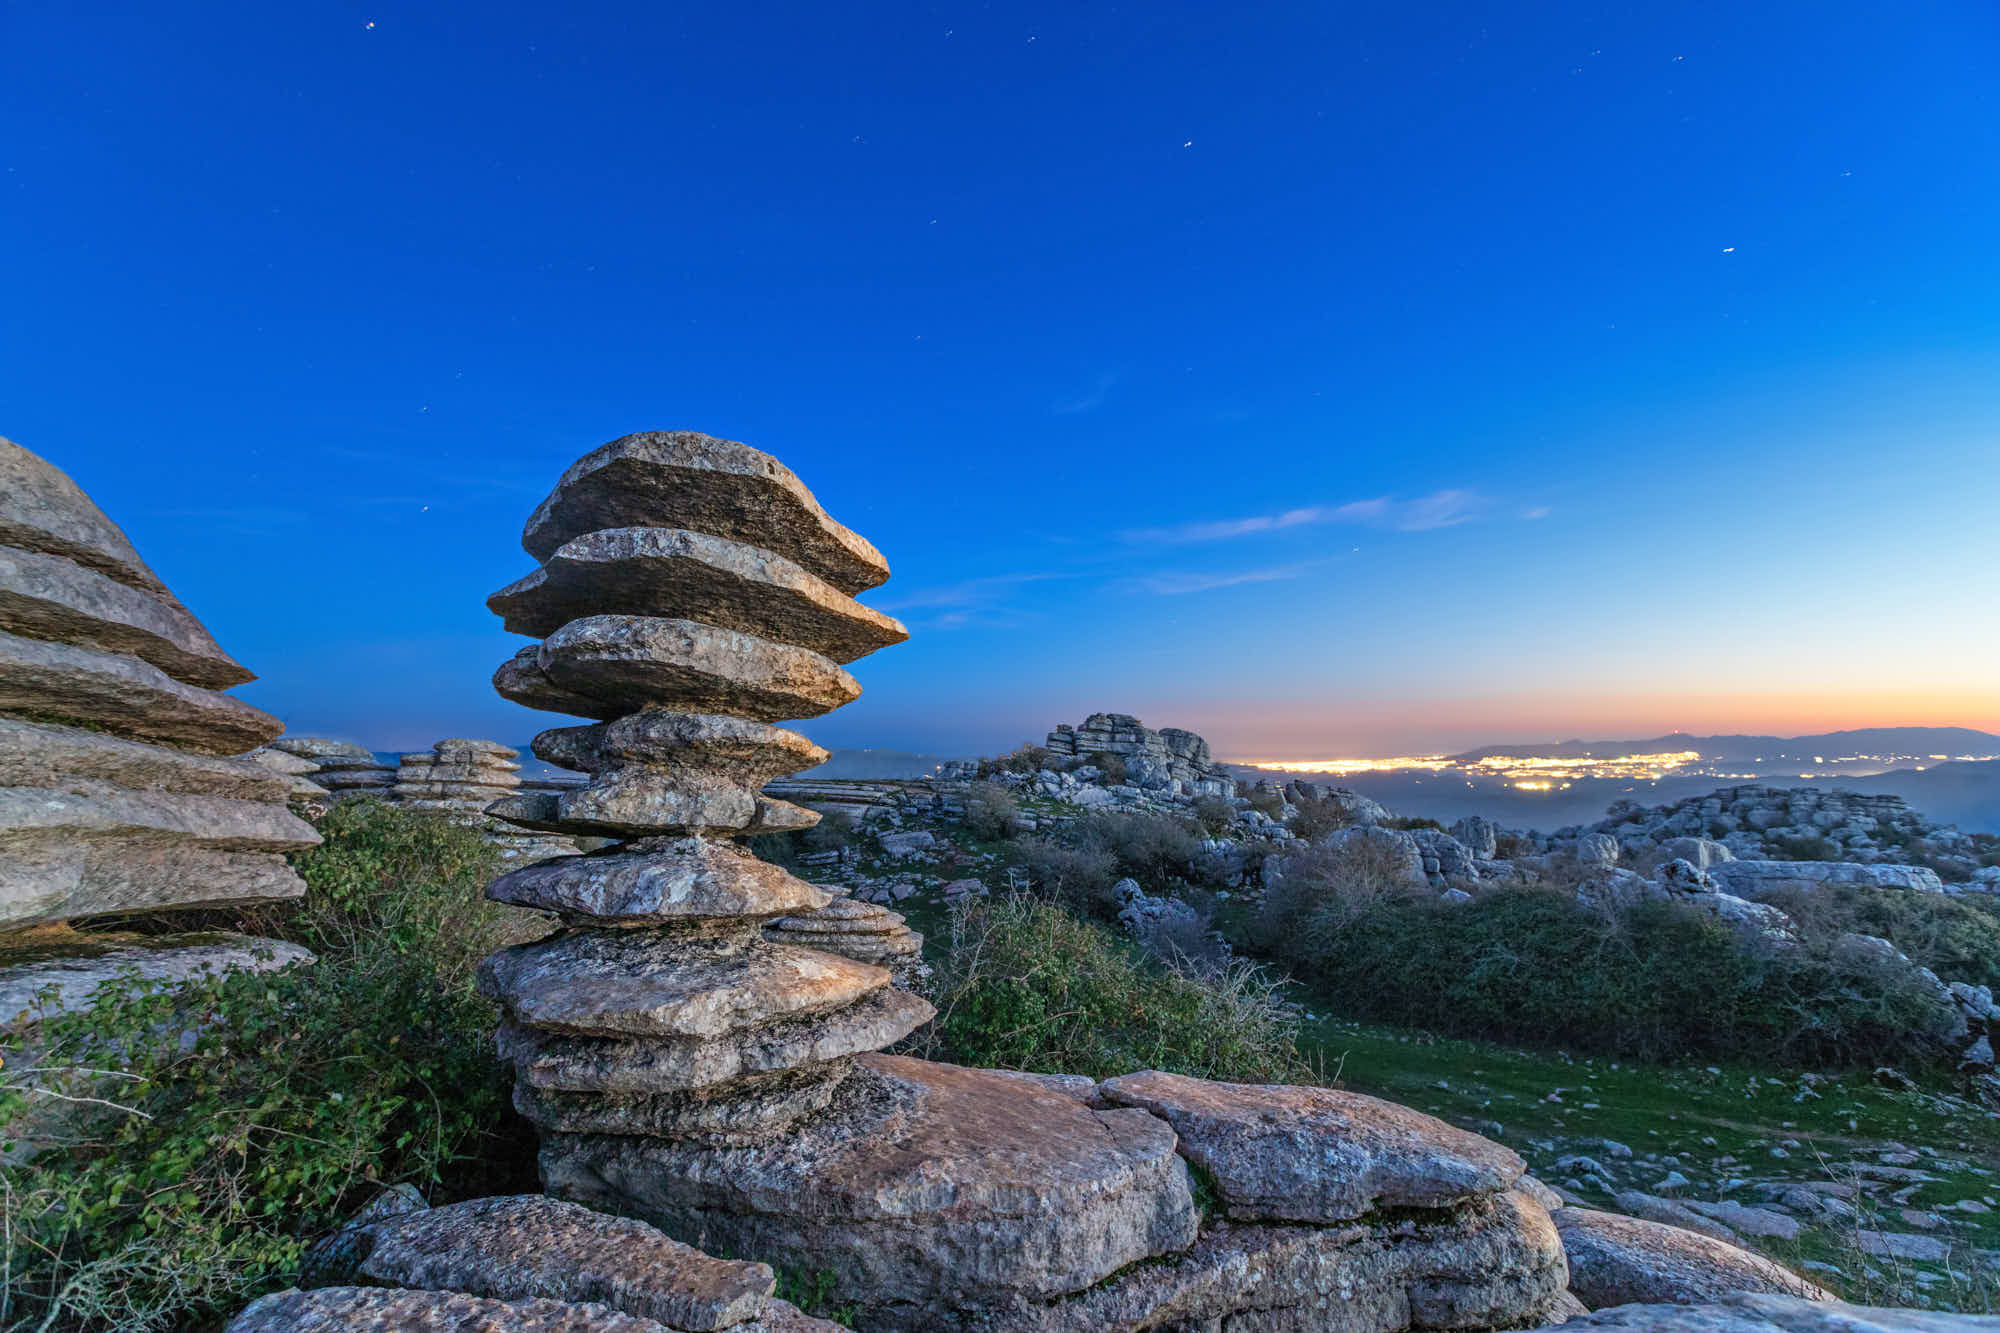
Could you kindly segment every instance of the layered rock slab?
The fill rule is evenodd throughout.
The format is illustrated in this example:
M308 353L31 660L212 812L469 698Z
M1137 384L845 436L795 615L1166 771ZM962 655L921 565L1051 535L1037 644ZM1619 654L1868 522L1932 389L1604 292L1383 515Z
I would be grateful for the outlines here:
M1131 1263L1192 1244L1197 1222L1188 1180L1166 1123L1141 1111L1096 1111L1030 1082L899 1057L861 1056L827 1112L798 1124L783 1138L751 1147L720 1149L630 1137L550 1135L541 1156L549 1193L637 1214L673 1233L701 1236L737 1252L785 1254L802 1267L834 1271L843 1300L964 1306L990 1297L1044 1299L1081 1291Z
M147 594L173 601L172 594L140 557L128 538L67 475L15 442L0 437L0 546L62 557Z
M1554 1214L1571 1270L1571 1290L1593 1309L1635 1303L1690 1303L1715 1300L1733 1292L1750 1291L1826 1301L1832 1294L1766 1258L1710 1237L1659 1223L1583 1208L1565 1207Z
M489 886L487 896L495 901L562 914L633 925L766 917L823 906L829 899L823 891L731 844L691 837L630 842L613 849L544 861L506 874Z
M1226 1329L1236 1333L1396 1333L1411 1328L1468 1329L1538 1326L1570 1310L1562 1248L1547 1215L1530 1202L1502 1194L1431 1214L1320 1227L1225 1223L1208 1225L1190 1250L1132 1268L1087 1291L1054 1301L999 1304L979 1311L977 1326L999 1333L1133 1333L1156 1329ZM875 1319L875 1328L912 1330L949 1326L936 1308L897 1309Z
M879 905L840 895L816 911L779 918L765 926L765 937L774 942L821 950L865 962L892 967L916 958L922 952L923 936L907 927L905 916Z
M1522 1158L1505 1147L1408 1108L1358 1094L1325 1088L1217 1083L1149 1070L1100 1083L1097 1094L1112 1104L1142 1108L1165 1119L1180 1137L1180 1151L1211 1174L1231 1219L1336 1222L1358 1218L1382 1208L1435 1208L1509 1190L1526 1172Z
M768 1264L719 1260L669 1238L652 1227L539 1195L485 1198L397 1215L352 1227L357 1258L352 1277L367 1285L449 1291L513 1301L536 1298L595 1303L699 1333L740 1325L761 1315L775 1291L775 1274Z
M209 973L277 970L314 959L303 946L228 932L195 932L162 936L59 930L15 935L10 946L0 946L0 1030L86 1007L98 987L133 978L143 984L179 984Z
M1857 1306L1838 1301L1811 1301L1793 1297L1748 1292L1729 1294L1708 1305L1630 1304L1602 1310L1569 1321L1567 1328L1645 1330L1649 1333L2000 1333L2000 1318L1908 1309Z
M554 633L569 621L593 615L644 612L672 615L809 649L842 664L908 638L901 623L858 602L782 555L740 542L683 529L634 527L590 532L570 540L546 558L541 568L488 598L488 607L502 617L506 630L540 637Z
M687 620L631 615L601 615L574 620L537 645L524 649L495 673L494 686L502 696L527 707L604 720L652 707L699 713L723 713L764 722L819 716L852 701L861 691L851 675L818 653Z
M688 529L780 553L848 595L879 585L888 578L888 565L871 543L832 519L795 475L775 458L750 446L693 432L642 432L614 440L572 464L527 522L522 546L538 560L548 560L564 543L597 530L637 526Z
M183 681L206 688L224 689L255 677L221 649L203 626L176 601L137 589L60 556L15 550L0 544L0 628L29 637L69 643L140 658Z
M92 648L28 638L0 631L0 711L29 714L97 726L125 736L215 755L238 755L278 736L284 727L276 718L233 697L181 682L146 661Z

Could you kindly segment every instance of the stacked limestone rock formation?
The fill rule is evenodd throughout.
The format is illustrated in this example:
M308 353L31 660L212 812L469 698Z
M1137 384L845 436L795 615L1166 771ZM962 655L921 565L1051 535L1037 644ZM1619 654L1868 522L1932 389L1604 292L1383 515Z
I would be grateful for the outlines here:
M625 839L618 847L523 867L494 883L489 897L562 914L569 930L492 957L481 981L506 1010L501 1046L517 1063L517 1106L545 1131L657 1135L709 1143L759 1143L830 1100L858 1054L891 1043L931 1017L928 1004L893 987L886 969L763 939L764 921L826 906L827 895L726 841L743 834L811 826L817 814L760 795L766 780L823 762L825 751L769 722L824 713L856 697L860 688L838 664L907 637L901 626L850 597L887 576L874 549L830 520L790 473L757 451L698 435L638 435L612 443L575 465L530 521L523 543L543 566L489 600L511 630L547 636L500 669L495 685L510 700L600 721L541 733L532 748L546 762L592 775L580 788L520 793L491 806L493 815L532 830Z
M576 853L574 841L526 830L485 815L490 804L515 796L521 788L517 750L491 741L449 737L436 743L431 751L402 755L395 783L387 795L392 802L406 808L436 811L481 829L500 848L503 858L531 860Z
M1102 1330L1160 1327L1282 1330L1515 1327L1571 1310L1559 1237L1540 1203L1514 1189L1523 1166L1512 1152L1401 1108L1317 1089L1253 1089L1149 1074L1106 1084L964 1068L875 1053L931 1014L875 964L767 938L830 933L759 928L827 910L826 894L726 841L745 832L806 826L813 816L760 794L767 780L818 762L821 751L770 722L822 713L853 699L859 687L837 664L902 638L902 629L851 600L888 573L871 546L829 518L792 474L764 453L696 434L650 434L616 440L573 466L530 521L524 543L544 567L490 600L513 629L546 637L499 670L495 686L516 701L599 720L536 737L537 755L593 776L578 792L520 794L493 811L527 827L625 838L619 847L519 868L494 883L489 897L561 914L563 931L487 959L480 983L502 1006L501 1048L516 1064L516 1104L542 1131L541 1173L549 1194L647 1220L682 1240L833 1275L834 1299L876 1329ZM1184 1156L1198 1161L1221 1191L1213 1215L1197 1213Z
M819 909L777 918L765 927L766 937L774 942L812 948L889 968L898 984L908 985L921 959L923 936L909 928L903 915L878 904L862 901L842 893Z
M82 1002L96 983L127 966L169 980L203 967L273 966L308 956L294 946L210 933L196 938L76 933L62 927L72 919L167 909L243 905L297 897L305 888L283 853L317 844L319 836L287 807L296 778L240 757L283 731L280 721L222 692L254 677L223 650L138 555L123 532L63 473L17 444L0 439L0 1009L4 1028L43 984L57 988L59 1007Z
M352 796L386 797L396 777L395 771L387 767L370 751L358 745L319 737L285 737L271 743L270 748L307 761L313 766L307 776L336 800Z
M1047 736L1046 746L1053 754L1081 760L1100 755L1118 755L1125 763L1128 783L1146 790L1160 790L1187 796L1232 796L1235 783L1226 768L1213 762L1208 742L1197 734L1173 727L1154 732L1128 714L1098 713L1090 715L1080 727L1061 724Z

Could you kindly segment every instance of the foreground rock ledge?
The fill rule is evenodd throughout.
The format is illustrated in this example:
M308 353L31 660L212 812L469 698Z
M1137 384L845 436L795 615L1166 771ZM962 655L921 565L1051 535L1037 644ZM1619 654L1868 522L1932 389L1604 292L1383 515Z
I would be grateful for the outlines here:
M545 1184L551 1194L639 1215L673 1233L738 1253L780 1255L805 1271L833 1270L840 1278L840 1297L870 1307L889 1301L944 1308L1074 1295L1136 1261L1190 1246L1198 1223L1186 1172L1166 1123L1138 1110L1097 1111L1031 1083L983 1071L883 1055L862 1056L830 1108L779 1140L735 1150L625 1137L550 1135L541 1152Z

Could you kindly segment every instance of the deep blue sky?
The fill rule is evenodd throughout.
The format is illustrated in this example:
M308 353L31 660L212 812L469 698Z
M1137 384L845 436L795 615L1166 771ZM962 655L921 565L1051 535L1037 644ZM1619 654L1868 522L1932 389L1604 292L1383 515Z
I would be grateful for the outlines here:
M14 5L0 10L0 430L73 473L258 681L240 692L303 729L399 748L465 732L519 740L553 721L498 701L486 678L517 644L482 607L485 594L527 570L519 525L571 459L631 429L696 428L771 450L889 556L897 576L868 599L910 622L914 640L858 665L867 696L806 730L822 741L961 752L995 748L1106 707L1205 731L1228 756L1386 753L1562 735L1934 722L2000 727L2000 95L2000 19L1990 4L1702 5Z

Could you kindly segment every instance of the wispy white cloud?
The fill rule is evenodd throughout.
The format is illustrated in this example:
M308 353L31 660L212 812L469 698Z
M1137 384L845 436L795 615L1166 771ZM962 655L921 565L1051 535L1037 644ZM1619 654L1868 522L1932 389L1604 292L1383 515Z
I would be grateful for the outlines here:
M1176 596L1247 584L1289 580L1300 576L1319 562L1303 562L1289 565L1227 572L1196 572L1168 573L1145 576L1133 581L1135 587L1158 595Z
M1156 544L1182 544L1218 541L1308 526L1336 524L1364 524L1414 532L1438 529L1472 521L1490 508L1490 501L1474 489L1448 488L1408 500L1385 496L1332 506L1316 505L1229 520L1198 521L1165 527L1130 530L1121 535L1128 541Z
M1072 415L1092 411L1103 405L1117 378L1113 373L1103 373L1096 377L1091 387L1059 399L1051 405L1051 413L1058 415Z
M1122 534L1128 540L1153 543L1177 544L1220 540L1316 524L1346 522L1363 522L1380 517L1388 508L1390 500L1381 498L1354 502L1338 506L1307 506L1270 514L1231 520L1194 522L1167 527L1132 530Z
M987 576L933 587L916 589L897 597L873 604L881 611L893 613L922 609L953 608L973 608L990 605L1011 589L1026 584L1079 577L1075 572L1051 571Z
M1399 505L1394 518L1394 525L1403 531L1423 531L1458 525L1476 517L1487 505L1485 499L1470 489L1445 489Z
M1535 506L1524 509L1519 516L1522 520L1539 520L1549 517L1552 511L1549 506Z

